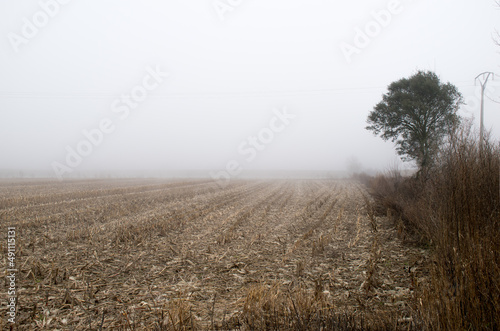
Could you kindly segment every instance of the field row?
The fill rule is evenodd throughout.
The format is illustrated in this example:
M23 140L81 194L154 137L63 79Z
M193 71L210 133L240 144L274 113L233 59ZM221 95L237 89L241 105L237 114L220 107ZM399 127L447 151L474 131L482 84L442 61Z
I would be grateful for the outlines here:
M405 268L414 263L412 250L401 245L393 229L384 223L385 218L375 218L370 214L360 186L348 181L233 181L225 189L210 181L182 181L164 182L130 181L102 182L101 181L60 183L12 183L13 190L2 193L1 221L19 230L17 252L20 263L19 295L21 328L45 327L64 328L97 328L102 323L103 327L149 329L186 326L204 328L260 328L254 323L271 303L282 306L293 302L296 309L305 315L327 310L354 311L379 309L404 315L408 310L406 303L410 295L411 278ZM17 199L24 189L30 190L24 204Z

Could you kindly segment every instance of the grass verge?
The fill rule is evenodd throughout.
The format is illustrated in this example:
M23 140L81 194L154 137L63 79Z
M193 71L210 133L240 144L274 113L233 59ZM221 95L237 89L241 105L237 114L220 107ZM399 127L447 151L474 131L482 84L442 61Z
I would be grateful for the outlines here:
M357 177L367 185L376 203L377 212L387 214L393 217L403 237L430 247L432 257L428 264L428 281L418 287L417 306L420 317L430 329L441 330L500 330L500 181L500 147L490 139L485 139L482 146L469 128L463 128L450 138L435 160L434 166L427 172L425 178L404 178L396 172L383 176L370 177L361 175Z

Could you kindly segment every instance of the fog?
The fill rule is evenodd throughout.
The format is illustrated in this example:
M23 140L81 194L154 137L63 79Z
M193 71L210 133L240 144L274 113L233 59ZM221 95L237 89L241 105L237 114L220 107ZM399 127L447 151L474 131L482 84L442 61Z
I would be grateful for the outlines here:
M500 29L500 11L493 0L465 1L396 0L376 1L264 0L116 1L23 0L0 2L0 165L2 174L46 176L68 178L83 173L119 176L136 175L216 176L221 171L240 176L260 174L296 174L305 171L339 174L355 163L357 170L376 171L398 164L403 168L414 166L400 162L393 145L365 130L367 116L392 82L421 70L434 70L442 80L456 85L468 103L459 112L466 117L480 118L480 87L474 85L474 78L483 71L500 72L500 48L493 40L495 29ZM484 123L495 138L500 138L500 103L500 78L488 82Z

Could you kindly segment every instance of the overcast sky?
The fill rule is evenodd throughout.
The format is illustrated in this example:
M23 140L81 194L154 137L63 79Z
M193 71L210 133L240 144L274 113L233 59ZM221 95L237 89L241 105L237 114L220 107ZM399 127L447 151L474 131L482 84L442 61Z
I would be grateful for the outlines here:
M474 79L480 72L491 71L499 74L489 85L488 97L500 100L500 48L493 43L494 29L500 29L500 11L493 0L400 0L367 1L287 0L122 0L108 1L86 0L0 1L0 169L52 169L56 163L60 171L100 169L222 169L235 166L233 160L243 169L286 169L343 170L351 157L356 157L364 168L386 168L397 160L393 145L365 130L367 116L391 82L412 75L418 70L433 70L446 82L455 83L469 104L460 111L462 115L479 119L479 87L474 86ZM485 124L500 139L500 105L486 99Z

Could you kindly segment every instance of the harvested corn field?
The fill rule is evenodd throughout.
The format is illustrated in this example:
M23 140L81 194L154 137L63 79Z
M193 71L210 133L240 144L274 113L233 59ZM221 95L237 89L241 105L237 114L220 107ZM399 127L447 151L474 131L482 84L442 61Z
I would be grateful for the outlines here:
M16 228L16 251L18 314L16 327L21 330L42 329L81 330L117 329L126 330L237 329L311 329L336 327L340 329L403 328L413 325L411 299L422 253L420 249L402 244L397 232L385 217L375 217L363 188L356 183L342 180L233 181L223 189L210 180L135 180L41 181L1 181L0 186L0 215L5 234L2 239L3 271L7 274L7 226ZM7 307L3 303L1 310L3 328L7 326ZM7 303L7 291L3 290L1 300Z

